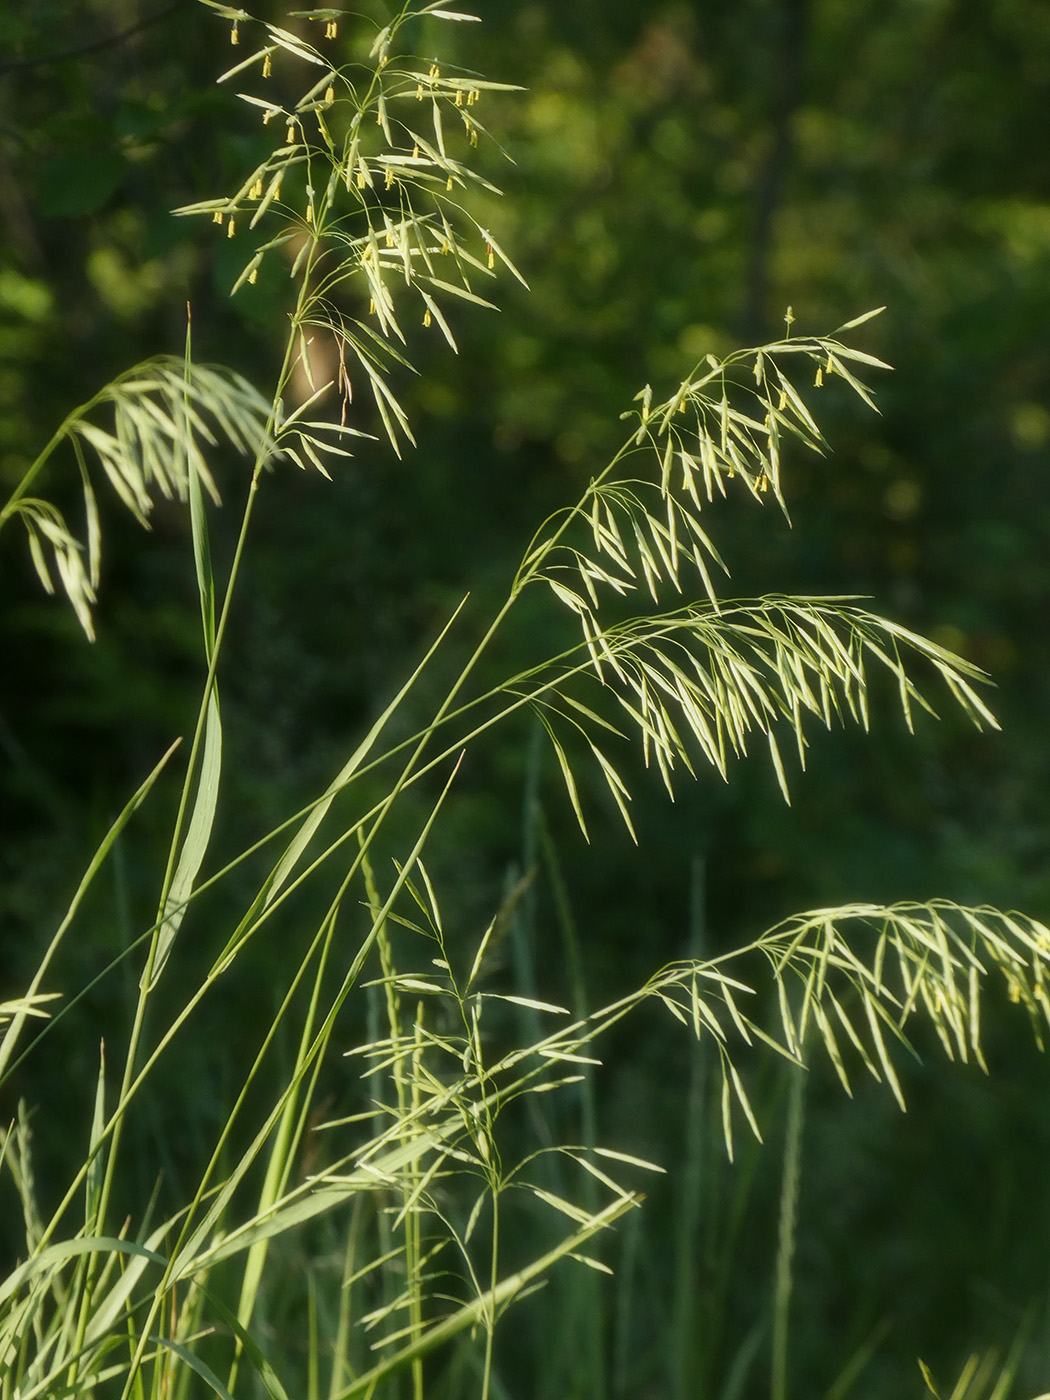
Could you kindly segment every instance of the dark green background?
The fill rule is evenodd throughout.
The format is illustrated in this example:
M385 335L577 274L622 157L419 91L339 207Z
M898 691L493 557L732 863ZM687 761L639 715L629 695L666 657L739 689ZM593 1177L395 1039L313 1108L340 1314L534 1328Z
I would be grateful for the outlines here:
M776 336L791 303L798 331L820 333L877 304L888 310L858 336L896 369L877 381L880 418L834 387L819 402L831 456L790 459L785 484L795 524L747 503L718 507L711 528L734 573L730 592L856 593L990 671L1002 735L975 734L949 711L910 738L887 693L871 733L818 734L788 810L760 761L736 764L728 787L706 774L671 806L652 776L630 771L642 857L638 859L599 789L587 793L593 843L580 842L554 771L544 774L543 801L572 901L591 1002L614 997L687 948L691 879L701 871L707 945L727 949L794 910L844 900L946 897L1050 915L1047 706L1050 671L1050 154L1050 9L1038 0L700 0L691 4L490 2L482 26L429 26L421 47L528 89L478 109L516 164L482 151L482 169L507 191L482 212L532 286L502 285L499 312L457 316L458 359L431 329L411 347L421 376L398 381L420 443L401 460L367 443L331 484L284 470L266 484L223 681L229 765L227 848L263 832L326 781L467 587L476 619L499 596L534 528L551 508L575 497L620 440L619 414L646 380L669 390L701 355ZM226 26L201 7L108 2L17 6L0 17L0 480L9 490L67 410L140 356L181 350L190 299L197 357L228 362L268 391L285 334L279 279L226 298L240 264L207 221L170 219L170 208L229 190L251 163L258 134L251 113L212 81L231 59ZM1020 1394L1050 1386L1046 1073L1023 1019L1008 1008L988 1013L990 1079L941 1065L934 1045L911 1077L907 1118L874 1085L849 1106L824 1070L814 1078L803 1166L793 1362L797 1395L823 1395L857 1344L886 1322L856 1395L920 1394L917 1353L946 1378L974 1348L1010 1344L1026 1316L1034 1324ZM4 984L19 988L102 828L169 741L191 724L201 671L187 522L162 508L147 539L109 502L98 642L86 644L69 610L41 595L14 529L0 559L0 912ZM731 1173L711 1154L689 1347L667 1340L675 1293L675 1185L652 1191L623 1394L717 1394L749 1329L768 1312L778 1181L780 1080L755 1065L771 1143ZM532 736L526 723L472 753L434 859L466 946L523 866L522 802ZM598 1083L599 1126L607 1141L672 1162L680 1152L689 1045L653 1015L616 1039ZM60 984L79 986L148 921L168 817L163 798L151 809L63 961ZM223 1103L206 1046L252 1038L277 962L235 989L198 1043L198 1071L181 1071L154 1139L178 1173L175 1131L207 1138ZM24 1077L29 1100L87 1105L99 1031L120 1041L127 1009L119 975L104 981ZM544 871L538 878L529 939L540 994L564 995L566 958ZM539 607L493 662L493 675L558 643L560 622ZM514 1395L591 1393L573 1342L545 1380L542 1363ZM227 511L215 522L217 558L227 558L244 467L219 464ZM62 1173L61 1151L42 1143L47 1170ZM613 1352L611 1304L598 1343Z

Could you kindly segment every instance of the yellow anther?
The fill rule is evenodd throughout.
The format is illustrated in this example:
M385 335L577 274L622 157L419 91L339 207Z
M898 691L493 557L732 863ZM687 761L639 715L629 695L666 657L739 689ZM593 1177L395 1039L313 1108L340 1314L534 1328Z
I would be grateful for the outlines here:
M458 108L463 106L463 90L457 87L455 99L455 104Z
M326 89L324 96L324 101L327 105L333 103L335 99L334 87L330 84Z
M491 243L486 243L487 253L487 265L489 269L494 268L495 263L494 252Z
M451 251L449 242L447 237L442 239L440 250L439 250L441 254L447 254Z
M394 236L392 228L388 227L385 232L385 245L388 249L392 249L394 246Z
M471 128L470 133L470 143L472 147L477 147L478 143L478 134L476 128Z
M469 106L473 106L478 99L478 92L474 88L468 91L467 104Z
M440 77L440 69L436 63L432 63L430 67L428 76L432 79L436 79Z
M375 314L376 310L376 307L374 298L370 298L369 307L369 314Z
M395 182L395 178L392 170L389 166L386 171L385 180L385 188L388 190L392 188Z
M221 225L224 221L224 215L222 211L216 210L213 214L213 223Z
M249 192L248 197L252 199L256 199L260 198L263 192L263 187L261 179L254 183Z
M769 485L769 478L766 474L759 478L758 487L760 493L764 493L768 491Z
M314 222L314 209L312 203L307 206L306 213L306 219L307 223L312 225Z
M363 162L360 161L356 179L357 187L361 189L365 188L369 182L367 168Z
M325 35L325 39L335 39L338 34L338 22L335 20L331 20L326 24Z
M227 236L231 239L235 233L235 219L231 216L227 225Z
M248 276L248 280L249 284L254 284L257 282L258 272L258 267L253 267Z
M816 373L814 382L816 387L821 387L823 383L823 373L822 368L818 366Z
M420 148L417 142L413 148L413 159L418 159L420 155Z
M430 327L432 320L431 313L429 308L427 308L424 315L422 323L424 327Z
M446 190L450 192L453 188L453 178L451 174L448 175L446 186Z
M779 397L778 409L782 410L786 407L787 401L787 397L786 392L782 390Z
M239 30L237 21L235 20L232 26L230 39L231 45L235 46L239 44Z
M294 120L289 120L286 129L286 144L291 144L295 142L296 125Z
M416 96L417 100L423 101L424 96L424 89L422 83L417 85Z
M270 76L272 71L271 55L268 51L264 57L262 75L265 79Z

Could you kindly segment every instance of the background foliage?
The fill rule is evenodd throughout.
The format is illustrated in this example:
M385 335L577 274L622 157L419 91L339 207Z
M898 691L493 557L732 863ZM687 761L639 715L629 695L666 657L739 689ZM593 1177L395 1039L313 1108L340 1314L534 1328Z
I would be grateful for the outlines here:
M504 952L526 991L555 997L577 963L591 1004L608 1000L696 944L727 949L794 910L844 900L950 897L1050 914L1045 804L1049 507L1042 487L1050 452L1050 173L1041 132L1050 88L1050 14L1034 0L839 3L835 0L553 5L489 2L483 24L440 36L460 63L529 89L478 112L518 164L482 152L483 169L510 193L476 206L532 287L504 291L500 316L469 310L454 323L461 354L453 360L434 326L416 339L418 378L399 381L422 444L400 458L366 445L327 482L290 475L262 503L224 703L244 761L236 801L250 835L329 778L347 739L375 715L465 588L491 597L546 510L576 496L619 439L618 416L641 381L678 381L681 361L778 335L789 302L804 334L885 303L863 343L897 368L878 382L879 420L840 394L826 396L827 458L791 457L793 528L745 503L718 521L736 592L857 593L992 672L1003 735L976 734L949 713L911 739L891 716L868 735L846 730L817 745L788 810L763 765L738 763L727 787L707 775L670 805L658 784L630 775L645 863L628 867L617 815L595 787L590 847L581 849L554 771L536 777L535 739L526 723L477 758L436 860L458 891L446 921L473 929L502 890L519 890L523 935ZM277 281L226 295L241 266L235 242L167 211L235 185L256 156L255 128L231 118L229 96L208 81L232 62L223 26L197 6L108 3L27 7L0 19L0 194L7 214L0 258L0 476L11 487L65 413L129 364L159 351L179 354L190 300L196 352L266 383L277 369ZM1027 1320L1031 1388L1045 1387L1047 1190L1043 1067L1009 1006L986 1026L993 1080L930 1059L910 1072L908 1117L871 1086L850 1106L827 1074L812 1086L802 1152L793 1352L797 1392L824 1394L858 1347L878 1344L857 1394L887 1394L917 1383L916 1353L947 1375L970 1349L1009 1345ZM16 987L98 834L190 714L199 679L186 520L162 505L146 549L134 524L103 503L108 544L94 646L75 642L76 620L43 598L17 552L2 557L2 974ZM766 1325L781 1180L778 1147L745 1148L733 1172L683 1137L680 1088L690 1069L681 1038L655 1020L630 1023L595 1086L603 1139L702 1174L692 1254L674 1253L686 1204L671 1185L652 1188L636 1265L630 1340L611 1339L615 1309L604 1304L605 1351L628 1347L626 1393L684 1393L691 1376L715 1384ZM170 1083L154 1139L177 1177L181 1140L220 1112L203 1045L252 1035L271 980L259 970L202 1036L200 1077ZM27 1095L86 1121L97 1067L77 1061L71 1017L64 1085L42 1079ZM64 975L80 986L118 949L125 932L100 916L65 955ZM149 829L115 866L130 928L146 893ZM120 987L103 981L84 1002L85 1025L120 1024ZM774 1123L786 1089L771 1070L755 1091ZM711 1345L674 1310L685 1279ZM220 472L224 497L238 498L234 458Z

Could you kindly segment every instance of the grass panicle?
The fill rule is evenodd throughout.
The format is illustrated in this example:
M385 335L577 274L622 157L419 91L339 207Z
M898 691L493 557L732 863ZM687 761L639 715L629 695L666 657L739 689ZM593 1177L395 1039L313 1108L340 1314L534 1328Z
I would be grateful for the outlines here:
M447 920L428 845L457 799L462 760L495 726L531 709L541 744L548 739L583 834L585 770L598 775L633 834L616 748L633 741L666 783L709 766L728 780L731 759L764 742L786 798L785 739L803 764L812 725L868 724L872 674L888 674L909 725L932 677L976 726L993 725L976 667L848 598L720 598L716 519L739 488L788 512L788 448L823 449L812 393L838 381L873 407L863 374L886 366L845 339L867 316L826 337L792 338L697 365L661 403L648 385L636 398L625 443L575 504L542 525L487 622L462 605L313 801L221 866L239 822L226 799L223 690L229 625L257 499L283 461L328 475L360 434L358 386L366 388L390 448L400 453L414 432L396 392L414 337L430 329L456 350L456 312L486 307L498 273L521 274L472 209L472 191L493 188L470 164L485 131L477 107L514 88L413 53L417 21L470 22L444 4L402 4L361 43L335 46L343 11L298 11L285 26L206 0L235 49L222 81L274 141L232 192L177 211L207 217L245 252L238 297L267 275L289 281L289 329L273 394L264 398L236 374L181 359L157 358L128 371L67 417L0 512L0 526L19 516L43 586L60 584L88 636L101 571L100 478L142 525L160 498L186 503L201 619L200 703L186 743L160 758L103 839L24 992L0 1005L0 1079L14 1084L25 1055L47 1053L49 1028L66 1013L58 957L97 877L138 808L163 787L176 814L156 879L156 914L96 981L133 967L126 1023L103 1047L79 1168L55 1190L38 1190L27 1110L0 1135L0 1174L23 1231L19 1260L0 1284L0 1395L6 1400L64 1397L316 1396L505 1395L498 1340L506 1314L555 1279L553 1317L588 1332L586 1347L559 1343L566 1393L627 1393L623 1343L606 1357L599 1334L605 1273L622 1324L639 1299L637 1209L658 1164L603 1144L594 1075L604 1036L642 1006L662 1005L696 1043L683 1101L697 1119L687 1141L686 1232L673 1272L685 1290L716 1177L713 1135L732 1159L740 1123L762 1137L749 1086L754 1056L779 1055L795 1087L785 1161L779 1260L771 1315L735 1346L721 1394L743 1394L771 1327L773 1397L787 1395L794 1230L802 1154L802 1072L826 1060L848 1093L859 1068L904 1102L897 1065L922 1024L950 1057L984 1067L981 1009L990 986L1025 1008L1038 1044L1050 1019L1050 930L1029 916L944 902L826 908L786 920L733 954L710 955L697 891L689 955L604 1007L589 1005L587 939L541 799L541 747L530 758L519 869L472 946ZM257 1044L223 1063L230 1093L175 1205L170 1182L140 1216L125 1214L125 1187L161 1066L179 1065L202 1001L222 998L268 936L290 937L298 960L261 1017ZM576 641L494 686L477 680L479 664L534 584L576 620ZM251 461L233 558L218 572L208 543L225 445ZM563 1004L540 993L533 958L540 882L550 893L569 974ZM80 540L38 484L67 455L80 473L86 523ZM1004 1399L1011 1371L986 1358L970 1362L951 1395ZM452 630L474 633L466 662L442 690L432 663ZM698 1343L683 1301L669 1382L682 1395ZM205 963L195 986L171 975L191 927ZM213 896L228 891L240 912L216 928ZM273 100L265 83L278 66L297 99ZM844 1396L877 1342L870 1342L836 1385Z

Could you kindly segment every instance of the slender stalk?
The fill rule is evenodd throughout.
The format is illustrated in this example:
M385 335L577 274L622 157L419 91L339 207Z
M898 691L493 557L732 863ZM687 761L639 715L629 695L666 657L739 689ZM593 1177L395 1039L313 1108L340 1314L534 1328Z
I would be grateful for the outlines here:
M0 509L0 530L17 512L17 507L37 478L41 474L58 445L67 437L72 424L89 413L95 407L105 399L106 395L103 389L82 405L77 406L67 414L39 454L22 476L5 503Z
M771 1400L788 1400L788 1360L790 1305L793 1283L793 1260L795 1251L807 1072L800 1067L788 1067L789 1088L785 1147L779 1222L773 1308L771 1385Z
M250 483L211 654L168 854L167 864L162 883L158 917L147 953L130 1034L118 1099L122 1104L127 1099L138 1057L161 932L168 912L166 908L174 873L209 708L216 681L216 675L231 609L235 585L240 571L260 475L264 462L260 455L255 464ZM118 1119L115 1124L109 1159L101 1196L100 1221L105 1219L111 1194L123 1123ZM266 429L269 436L273 423L273 412ZM291 349L289 341L286 363Z
M675 1282L673 1308L672 1393L676 1400L688 1400L692 1378L697 1373L698 1348L711 1340L703 1336L700 1287L701 1213L704 1202L704 1154L710 1125L707 1113L708 1067L707 1049L698 1038L690 1048L689 1082L685 1122L684 1162L679 1200L680 1213L675 1234ZM706 872L703 857L695 855L691 858L687 958L700 964L706 955Z
M104 1223L112 1190L123 1127L124 1108L130 1099L151 990L160 936L168 913L167 906L209 711L216 686L217 672L248 536L261 473L267 461L267 451L277 419L281 391L291 372L297 323L306 304L308 284L305 279L299 285L296 311L286 343L278 383L267 420L262 445L256 455L214 638L207 650L209 662L161 887L158 917L148 948L126 1054L105 1175L100 1198L99 1221ZM124 1400L129 1396L148 1337L144 1328L124 1391ZM191 344L187 327L187 358Z
M419 1166L415 1164L406 1174L402 1191L402 1202L406 1212L404 1220L406 1271L411 1292L409 1311L412 1341L417 1343L424 1331L424 1283L422 1275L423 1250L421 1204L409 1207L421 1177ZM421 1110L420 1073L424 1049L422 1034L423 1024L423 1003L418 1002L413 1030L414 1037L409 1111L413 1121ZM413 1400L424 1400L423 1356L414 1356L411 1367Z
M485 1313L485 1323L486 1333L481 1400L489 1400L493 1373L494 1339L496 1320L496 1302L499 1273L499 1188L494 1185L491 1191L493 1217L492 1221L489 1284L491 1301Z

